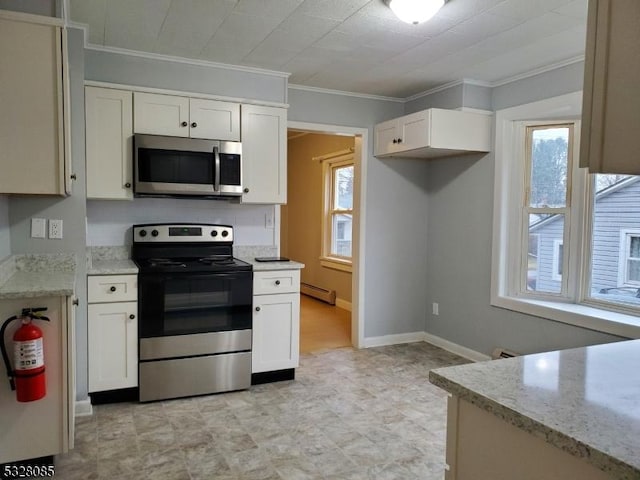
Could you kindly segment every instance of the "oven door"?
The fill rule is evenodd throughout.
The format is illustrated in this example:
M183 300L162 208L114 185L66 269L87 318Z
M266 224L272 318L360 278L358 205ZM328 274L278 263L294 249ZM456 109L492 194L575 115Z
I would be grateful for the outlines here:
M252 329L252 272L221 273L139 274L139 338L148 338Z

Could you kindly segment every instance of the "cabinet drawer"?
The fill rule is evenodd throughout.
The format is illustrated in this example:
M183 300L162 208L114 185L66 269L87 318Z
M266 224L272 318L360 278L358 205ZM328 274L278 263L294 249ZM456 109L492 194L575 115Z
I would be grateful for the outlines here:
M281 293L292 293L299 292L300 288L300 274L299 270L283 270L279 271L268 271L254 272L253 287L253 295Z
M120 302L125 301L137 301L137 275L99 275L97 276L88 276L88 303Z

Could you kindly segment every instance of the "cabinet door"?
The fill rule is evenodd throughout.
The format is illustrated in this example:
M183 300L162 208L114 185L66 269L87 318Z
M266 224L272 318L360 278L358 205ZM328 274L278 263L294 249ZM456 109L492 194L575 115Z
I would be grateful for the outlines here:
M0 18L0 57L2 64L0 68L0 163L2 170L0 177L0 193L65 195L65 176L64 107L62 34L60 27Z
M398 151L411 150L430 146L430 135L429 114L430 110L425 110L404 116L398 119Z
M137 302L117 302L116 303L94 304L88 304L88 356L89 378L89 392L94 392L133 387L137 386L138 359L137 348Z
M105 88L85 87L86 129L86 159L87 197L102 199L132 199L132 141L133 127L132 92Z
M241 118L242 140L243 184L245 193L242 198L242 203L274 204L286 203L286 110L282 108L247 105L243 105Z
M260 295L254 296L252 363L252 373L294 368L298 367L299 355L299 332L300 298L299 292L294 294Z
M398 126L398 122L397 118L392 120L386 121L376 125L374 133L375 138L374 151L375 156L393 152L397 150Z
M240 141L240 104L234 103L192 98L190 101L190 136L193 138L198 138L218 140Z
M136 133L185 137L189 137L189 98L185 97L134 92L134 132Z
M640 163L637 158L640 145L638 134L640 126L640 96L636 94L640 78L640 27L640 3L636 0L593 0L589 1L581 134L580 167L589 167L590 173L640 174Z

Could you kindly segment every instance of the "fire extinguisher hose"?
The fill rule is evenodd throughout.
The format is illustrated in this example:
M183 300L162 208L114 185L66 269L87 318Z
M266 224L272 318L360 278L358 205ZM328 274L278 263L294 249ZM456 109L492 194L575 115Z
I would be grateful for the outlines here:
M6 329L11 322L19 318L18 316L14 315L5 321L0 328L0 348L5 366L7 375L9 379L10 387L12 391L15 391L15 385L13 369L12 369L7 352L4 340L4 337Z
M11 390L15 392L15 374L12 368L6 348L4 340L5 331L12 321L26 317L42 320L48 321L51 319L41 314L48 309L45 307L40 307L38 308L23 308L20 316L15 315L7 319L0 328L0 349L8 378Z

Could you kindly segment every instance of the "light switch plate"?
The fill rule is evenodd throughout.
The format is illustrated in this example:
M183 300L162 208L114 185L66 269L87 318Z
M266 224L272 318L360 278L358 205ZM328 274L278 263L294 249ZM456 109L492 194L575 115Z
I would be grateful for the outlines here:
M31 238L46 238L46 219L42 218L31 218Z
M63 239L63 220L59 219L49 219L49 239Z

